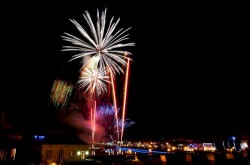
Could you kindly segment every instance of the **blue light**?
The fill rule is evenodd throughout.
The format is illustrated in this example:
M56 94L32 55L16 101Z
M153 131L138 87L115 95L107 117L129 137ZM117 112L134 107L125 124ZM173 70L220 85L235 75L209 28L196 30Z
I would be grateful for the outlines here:
M228 137L228 141L229 140L235 141L236 139L236 137L235 136L232 136Z
M39 136L38 139L40 140L42 140L46 137L44 136Z
M169 152L159 151L154 151L156 150L151 151L144 149L129 148L125 148L123 147L119 149L124 150L125 150L125 151L129 149L133 152L144 153L155 153L166 154Z
M46 137L44 136L38 135L34 135L34 139L36 140L40 140L39 141L44 139Z

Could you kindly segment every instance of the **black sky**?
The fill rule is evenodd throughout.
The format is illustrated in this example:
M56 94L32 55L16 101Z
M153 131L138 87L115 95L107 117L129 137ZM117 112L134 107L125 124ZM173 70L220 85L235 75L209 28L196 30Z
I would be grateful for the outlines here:
M129 89L127 117L135 121L136 125L127 132L131 136L159 137L180 134L193 134L198 136L205 134L232 134L249 132L249 117L247 116L249 108L249 52L248 48L249 28L246 18L247 12L244 8L244 4L177 3L173 4L153 1L149 2L138 3L127 1L107 1L75 2L71 1L66 3L53 4L48 3L10 4L1 5L6 10L1 10L1 19L2 77L1 82L3 90L1 109L8 112L14 122L25 127L42 127L54 117L48 106L48 94L54 78L76 79L78 73L77 62L68 64L69 57L60 51L64 44L61 38L62 32L76 33L77 31L68 19L75 19L84 25L82 14L86 9L95 17L96 9L103 10L107 7L107 18L120 18L119 27L133 27L129 32L131 41L136 43L135 47L130 49L133 54Z

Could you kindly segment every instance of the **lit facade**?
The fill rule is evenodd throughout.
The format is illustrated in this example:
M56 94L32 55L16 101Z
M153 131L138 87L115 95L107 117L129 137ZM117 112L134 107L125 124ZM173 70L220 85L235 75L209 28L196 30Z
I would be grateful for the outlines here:
M42 165L49 164L49 165L56 162L71 161L77 161L82 160L86 158L90 152L90 145L84 144L86 145L78 144L42 144L41 152L42 156Z

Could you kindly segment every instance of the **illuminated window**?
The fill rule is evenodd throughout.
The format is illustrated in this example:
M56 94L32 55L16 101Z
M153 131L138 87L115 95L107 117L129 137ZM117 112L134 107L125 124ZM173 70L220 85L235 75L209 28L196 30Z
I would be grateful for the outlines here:
M70 155L69 156L70 158L74 158L75 156L75 150L70 150Z
M6 157L7 151L2 149L0 151L0 159L5 159Z
M58 161L60 161L64 160L64 150L62 149L61 148L58 152Z
M45 159L51 159L52 157L52 150L47 150L45 155Z

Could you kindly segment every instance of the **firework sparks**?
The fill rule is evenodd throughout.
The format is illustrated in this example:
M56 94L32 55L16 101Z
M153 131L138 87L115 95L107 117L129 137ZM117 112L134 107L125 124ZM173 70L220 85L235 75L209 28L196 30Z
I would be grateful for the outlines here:
M123 28L116 31L116 27L120 20L113 21L113 16L107 27L106 24L106 14L107 10L105 9L100 15L97 9L97 22L95 26L90 15L88 11L85 11L84 17L91 31L91 35L89 35L85 29L76 21L73 19L69 19L76 27L80 33L81 33L85 40L83 40L75 36L68 33L64 33L63 40L71 43L72 45L63 47L62 51L75 51L80 53L73 55L70 61L77 59L82 59L83 68L88 65L92 58L97 58L98 60L97 66L100 68L104 68L107 67L111 68L113 74L118 73L123 73L123 70L121 66L126 66L126 60L130 58L124 55L124 51L119 48L130 46L134 46L136 43L121 43L129 39L127 32L130 28L124 29ZM127 55L131 55L131 53L127 51Z
M78 37L68 33L64 33L62 37L64 41L65 41L71 44L63 47L61 51L69 51L75 52L69 61L77 60L79 59L81 61L82 65L78 82L80 88L84 89L86 93L90 96L87 100L90 107L91 113L92 141L94 145L95 134L96 114L97 98L107 92L108 92L107 85L109 82L112 86L112 90L114 106L113 111L111 122L108 127L112 129L114 135L115 134L118 135L117 139L119 142L119 135L121 131L127 126L134 123L129 121L129 119L125 119L125 103L123 105L122 119L119 119L118 114L116 97L114 83L116 73L124 73L124 68L128 67L129 64L126 62L131 60L130 56L131 54L130 52L123 50L126 47L133 46L136 44L131 42L127 42L129 38L128 32L130 28L124 29L122 28L118 29L116 28L120 20L121 19L114 20L114 16L110 20L106 21L106 17L107 9L99 13L98 9L97 11L96 24L94 24L90 15L87 10L83 15L87 25L87 29L79 24L76 20L70 18L70 21L76 28L82 36ZM126 95L125 93L124 103L126 100ZM103 121L107 120L104 117L102 120ZM101 124L108 125L101 122ZM116 126L116 130L113 130L115 128ZM126 77L128 76L126 73Z
M120 132L117 132L117 120L115 116L115 112L114 108L116 107L109 105L103 105L98 107L96 113L96 117L98 121L97 122L101 125L105 127L107 133L108 133L107 137L114 136ZM136 123L128 118L127 118L123 120L122 118L118 118L118 126L120 131L122 130L122 126L125 129L135 124ZM120 108L118 108L117 111L120 112Z
M62 80L55 80L53 84L51 89L51 93L50 97L52 102L54 105L54 106L58 108L60 105L63 109L67 104L68 100L73 90L73 86L72 84Z
M87 92L89 91L92 93L90 94L95 94L95 96L99 96L107 92L107 88L106 83L110 83L109 78L110 77L106 75L106 70L101 68L96 68L88 67L90 68L86 68L83 70L79 80L78 81L79 85L80 83L80 88L84 88L86 93Z

